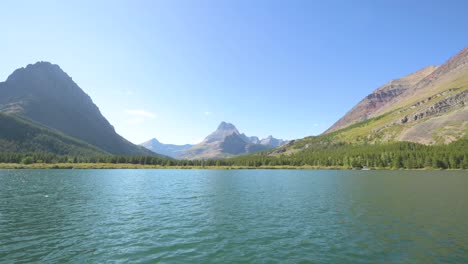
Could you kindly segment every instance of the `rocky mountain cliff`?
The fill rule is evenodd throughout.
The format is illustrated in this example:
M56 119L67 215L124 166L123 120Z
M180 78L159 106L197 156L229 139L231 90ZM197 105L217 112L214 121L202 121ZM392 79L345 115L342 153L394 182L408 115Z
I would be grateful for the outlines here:
M266 139L259 140L259 137L249 137L242 133L242 135L233 124L222 122L214 132L209 135L200 143L193 146L180 156L180 158L193 159L212 159L229 157L244 154L256 152L271 149L287 142L283 140L276 139L271 136Z
M165 144L160 142L155 138L140 144L140 146L142 146L154 152L174 158L180 158L185 152L186 151L192 147L193 145L188 144L182 145L169 144Z
M154 155L151 151L131 143L116 133L113 127L100 112L98 108L87 94L57 65L46 62L39 62L16 70L8 78L6 82L0 83L0 112L20 115L70 136L77 138L108 152L113 154L132 155Z

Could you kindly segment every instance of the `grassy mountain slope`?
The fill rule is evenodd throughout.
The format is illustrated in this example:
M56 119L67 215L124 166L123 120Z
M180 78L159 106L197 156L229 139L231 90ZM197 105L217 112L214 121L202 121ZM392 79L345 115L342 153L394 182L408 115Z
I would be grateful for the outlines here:
M9 153L31 153L35 152L48 153L60 155L81 156L104 155L109 153L87 143L63 134L54 130L49 129L41 125L21 117L0 113L0 152Z
M440 145L463 141L466 146L468 134L468 48L466 48L440 66L428 68L410 76L411 85L390 88L400 90L384 100L377 99L381 103L377 108L375 102L376 94L389 89L388 85L378 89L362 101L343 118L328 130L324 134L293 141L286 145L264 153L271 156L291 155L295 157L311 155L314 151L321 151L323 155L327 149L345 150L351 147L377 148L384 145L400 144L400 142L412 142L427 145ZM428 75L427 71L433 69Z
M363 99L354 107L334 124L324 132L327 133L341 129L353 124L364 121L374 116L382 109L391 104L391 102L401 100L402 96L403 95L416 84L433 72L438 67L430 66L399 79L393 80L374 91Z
M408 141L428 144L449 143L465 136L468 129L468 48L466 48L442 65L438 67L431 73L412 86L406 89L398 96L391 99L362 122L347 125L341 130L330 129L326 133L336 141L351 143L373 143L399 141Z

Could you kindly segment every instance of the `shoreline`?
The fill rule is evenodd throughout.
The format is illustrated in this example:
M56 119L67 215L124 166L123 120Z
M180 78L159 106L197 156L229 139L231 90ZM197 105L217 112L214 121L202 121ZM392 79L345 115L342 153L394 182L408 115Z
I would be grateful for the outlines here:
M317 166L260 166L256 167L252 166L171 166L149 165L118 163L117 164L111 163L56 163L52 164L40 163L27 164L11 163L0 163L0 169L177 169L200 170L244 170L267 169L272 170L276 169L289 170L362 170L357 168L333 166L329 167ZM412 169L398 168L399 169L391 168L370 168L370 170L423 170L427 171L438 170L451 170L458 171L464 169L445 169L423 168Z

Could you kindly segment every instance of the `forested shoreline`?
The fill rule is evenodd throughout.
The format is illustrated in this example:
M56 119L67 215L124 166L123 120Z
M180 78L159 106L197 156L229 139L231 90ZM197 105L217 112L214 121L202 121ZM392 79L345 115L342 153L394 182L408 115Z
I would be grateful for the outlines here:
M468 140L464 138L447 145L435 145L431 146L407 142L399 142L384 144L369 145L333 144L313 147L288 155L273 155L267 152L262 152L249 155L217 160L177 160L156 156L123 156L111 155L79 156L59 155L39 152L29 153L0 153L0 164L70 164L69 168L74 164L89 164L89 168L94 164L110 164L104 167L122 167L121 164L140 165L169 168L191 168L220 167L227 168L231 167L246 168L301 168L330 168L357 169L365 167L380 169L468 169ZM12 167L4 165L3 167Z

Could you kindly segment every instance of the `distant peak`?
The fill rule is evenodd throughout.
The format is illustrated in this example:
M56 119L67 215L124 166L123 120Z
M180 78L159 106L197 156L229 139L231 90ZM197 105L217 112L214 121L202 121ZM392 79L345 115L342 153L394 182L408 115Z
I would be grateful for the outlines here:
M161 143L155 138L154 138L150 140L150 142L155 143Z
M222 121L224 122L221 122L217 129L218 130L236 130L236 128L233 124L229 123Z

